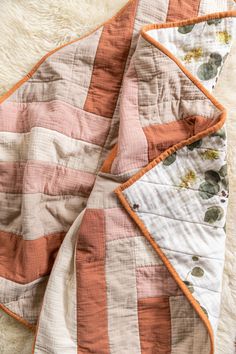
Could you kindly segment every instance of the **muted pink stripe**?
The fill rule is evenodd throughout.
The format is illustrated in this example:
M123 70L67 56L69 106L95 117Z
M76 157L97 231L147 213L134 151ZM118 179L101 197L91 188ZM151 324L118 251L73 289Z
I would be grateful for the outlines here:
M0 162L0 192L17 193L42 193L52 195L66 194L75 195L81 194L85 196L89 195L92 189L95 180L95 176L89 173L71 169L56 165L33 161L26 162Z
M104 211L105 215L106 235L106 239L109 241L122 238L131 237L135 237L141 235L139 230L138 228L131 218L127 214L123 209L119 208L113 208L111 209L105 209Z
M54 130L75 139L80 139L84 141L103 146L110 126L110 119L95 115L95 114L87 112L69 105L69 104L56 100L48 102L18 103L14 102L4 102L0 107L0 130L5 131L21 133L29 132L34 127L41 127Z
M158 297L167 296L171 296L180 295L181 291L176 283L164 265L159 265L157 266L150 266L140 267L136 269L137 287L138 298Z
M143 167L147 165L149 161L148 158L148 146L146 137L144 133L140 122L138 109L139 105L138 100L138 81L135 70L134 63L131 62L123 84L122 95L120 109L120 123L117 155L113 162L111 169L111 173L118 174L134 169Z

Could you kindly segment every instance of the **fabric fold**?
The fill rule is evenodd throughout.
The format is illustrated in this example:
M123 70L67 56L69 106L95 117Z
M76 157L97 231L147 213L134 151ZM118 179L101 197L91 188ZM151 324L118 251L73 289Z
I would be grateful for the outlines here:
M229 1L214 2L215 11L225 11L210 14L205 0L194 2L169 0L168 5L165 1L131 0L110 20L82 39L55 50L42 59L25 78L1 98L0 122L0 210L0 299L3 309L32 327L37 323L33 353L68 354L84 353L111 354L175 354L190 353L213 354L220 309L221 282L224 262L225 226L228 193L225 121L226 110L212 93L231 47L236 26L236 11L230 11L234 4Z

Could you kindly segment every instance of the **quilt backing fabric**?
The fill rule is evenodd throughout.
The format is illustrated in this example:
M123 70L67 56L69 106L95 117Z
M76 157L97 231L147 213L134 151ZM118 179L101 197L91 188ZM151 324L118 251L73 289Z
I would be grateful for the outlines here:
M118 14L88 35L54 50L41 59L28 74L0 99L0 300L2 309L36 332L33 353L68 354L85 353L106 354L213 354L220 307L221 282L224 262L225 224L228 193L225 122L226 110L214 97L212 92L231 47L236 30L236 14L234 0L217 0L130 0Z

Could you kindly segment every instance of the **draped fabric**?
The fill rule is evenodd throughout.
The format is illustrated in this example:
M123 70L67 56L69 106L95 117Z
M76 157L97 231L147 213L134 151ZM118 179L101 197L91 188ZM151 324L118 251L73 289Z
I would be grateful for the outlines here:
M33 353L68 354L84 353L107 354L213 354L219 314L224 261L225 227L228 192L225 122L227 114L225 108L214 97L214 88L230 49L236 30L236 14L234 1L219 0L131 0L114 17L89 34L50 52L18 83L0 99L0 307L36 332Z

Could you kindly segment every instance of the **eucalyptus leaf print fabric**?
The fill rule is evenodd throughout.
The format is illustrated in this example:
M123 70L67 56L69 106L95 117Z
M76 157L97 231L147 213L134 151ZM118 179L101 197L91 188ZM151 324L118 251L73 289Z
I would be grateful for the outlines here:
M0 294L1 308L35 332L33 353L40 354L184 354L214 354L220 309L228 192L225 121L226 109L214 98L213 91L234 39L236 24L235 2L230 0L215 1L159 0L130 0L113 18L83 38L56 49L44 57L31 72L0 99Z

